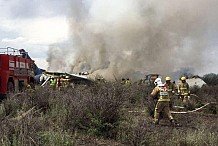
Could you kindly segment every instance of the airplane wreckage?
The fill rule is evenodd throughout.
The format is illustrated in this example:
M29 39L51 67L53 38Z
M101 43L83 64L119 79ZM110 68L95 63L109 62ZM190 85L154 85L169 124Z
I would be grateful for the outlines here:
M87 75L89 74L82 74L84 75L80 74L79 75L77 74L72 74L64 72L50 72L46 71L41 74L41 75L36 78L36 80L41 86L45 86L51 79L54 79L62 83L66 83L66 82L70 84L77 85L77 84L90 85L95 82L91 79L86 76Z

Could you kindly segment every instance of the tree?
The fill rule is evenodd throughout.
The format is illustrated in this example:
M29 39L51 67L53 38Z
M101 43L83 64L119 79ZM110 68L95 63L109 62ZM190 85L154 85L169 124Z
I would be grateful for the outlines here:
M210 86L218 85L218 74L212 73L208 73L210 74L205 74L202 79L208 84L206 85L212 85Z

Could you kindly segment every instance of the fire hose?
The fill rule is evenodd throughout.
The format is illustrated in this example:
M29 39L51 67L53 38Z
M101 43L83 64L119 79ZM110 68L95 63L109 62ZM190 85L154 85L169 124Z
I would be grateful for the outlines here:
M209 102L211 103L206 103L206 104L200 107L190 111L182 112L171 111L172 114L184 114L193 113L198 111L211 104L218 104L215 102Z
M184 114L193 113L198 111L206 107L211 104L218 104L215 102L209 102L204 105L200 107L190 111L183 111L179 112L175 111L171 111L172 114ZM199 98L200 97L195 94L189 94L192 96ZM177 94L175 95L179 96L181 95ZM179 106L175 106L173 107L177 107ZM185 107L181 107L179 108L183 108Z
M171 111L172 114L187 114L196 112L208 106L209 105L213 104L217 104L217 102L209 102L204 105L200 107L190 111L181 111L179 112L175 111ZM140 111L127 111L130 113L136 113ZM195 94L191 94L189 95L194 96L198 98L200 97ZM177 106L173 106L175 107L184 108L184 107ZM179 94L175 94L175 95L180 96ZM143 113L146 111L141 111L141 112Z
M172 114L184 114L193 113L198 111L206 107L211 104L218 104L215 102L209 102L211 103L206 103L206 104L200 107L190 111L185 111L181 112L171 111ZM142 112L143 113L147 111L144 110L142 111L127 111L130 113L135 113Z

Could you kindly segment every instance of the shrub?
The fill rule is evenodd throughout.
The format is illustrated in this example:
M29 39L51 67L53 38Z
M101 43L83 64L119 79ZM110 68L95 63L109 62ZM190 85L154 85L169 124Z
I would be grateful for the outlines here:
M218 74L211 73L209 74L204 75L202 79L206 82L207 85L213 85L211 86L218 85Z
M56 130L58 131L43 131L38 133L39 137L39 141L40 145L46 145L63 146L71 146L75 145L75 143L74 139L71 135L70 136L68 132L60 130Z
M77 129L91 135L97 136L110 137L116 137L116 128L119 122L120 118L120 109L122 108L124 101L124 93L122 89L117 84L111 83L106 83L108 84L103 84L90 87L84 86L76 86L75 88L67 90L61 93L57 92L53 92L49 96L48 104L49 108L45 117L47 120L49 125L53 125L57 128L62 128L60 129L66 130L71 129L69 130L74 131Z
M73 121L76 116L76 121L72 124L79 129L84 130L88 132L88 134L107 137L111 137L111 138L116 136L116 130L115 130L118 125L120 118L120 109L122 108L124 101L124 94L122 90L123 89L120 89L118 85L112 83L108 83L101 86L96 89L97 86L94 86L87 90L83 90L83 91L84 92L80 93L80 97L76 95L79 99L77 97L76 101L72 101L71 103L73 103L74 110L70 112L70 117L74 119L68 119L68 121Z
M125 115L127 116L125 121L122 121L119 126L119 132L117 136L117 140L118 139L127 145L136 146L149 145L149 144L150 137L148 131L152 130L150 128L150 124L149 126L148 121L143 119L143 117L141 117L133 118L133 117L129 115Z
M122 86L118 83L103 83L91 85L93 86L78 85L72 88L61 91L38 87L36 91L13 95L2 103L0 116L0 145L75 145L81 142L85 145L91 141L89 140L97 141L102 138L111 140L112 139L121 142L125 145L179 145L190 145L201 144L196 141L191 139L196 136L200 142L206 141L206 144L217 144L215 134L217 134L217 125L214 121L216 120L216 115L205 116L203 121L200 116L205 113L189 115L174 115L176 120L180 122L182 126L177 129L169 128L167 123L163 120L162 124L167 124L164 126L155 127L152 122L152 118L142 111L146 108L149 114L152 115L154 110L154 101L150 97L151 88L145 85L137 85L133 84L128 87ZM218 101L218 86L207 86L194 89L195 93L199 96L199 100L203 103ZM204 122L208 127L206 128L191 129L189 125L195 125ZM217 113L217 108L211 107L208 108L208 113ZM128 113L129 110L134 110L139 112ZM171 137L171 140L164 137ZM194 108L197 102L194 102ZM211 123L214 123L213 128Z

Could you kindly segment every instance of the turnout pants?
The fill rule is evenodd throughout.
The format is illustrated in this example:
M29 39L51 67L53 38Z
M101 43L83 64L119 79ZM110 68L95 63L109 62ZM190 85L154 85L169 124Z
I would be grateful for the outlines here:
M171 121L173 118L170 112L169 101L158 101L155 108L154 119L156 123L157 121L158 123L159 119L160 112L164 112L168 117Z

